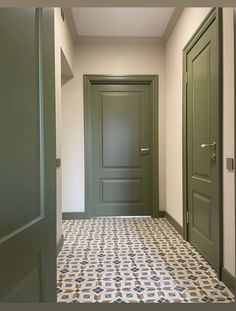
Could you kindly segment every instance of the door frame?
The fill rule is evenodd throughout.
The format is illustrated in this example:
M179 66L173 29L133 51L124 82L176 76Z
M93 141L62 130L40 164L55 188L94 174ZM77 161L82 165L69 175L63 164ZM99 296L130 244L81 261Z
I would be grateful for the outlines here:
M159 124L158 119L159 115L158 110L158 84L159 79L158 75L125 75L121 76L101 75L96 75L85 74L84 77L84 145L85 167L85 217L89 218L93 217L93 210L91 205L92 199L91 185L92 177L92 172L91 167L92 163L91 154L91 139L92 135L91 130L91 91L92 85L97 84L119 83L126 84L141 84L150 85L152 93L151 97L152 125L152 138L151 167L152 167L151 174L151 189L152 217L158 218L159 214L159 169L158 165L159 157L158 150L159 152L158 144L159 140L158 138L159 130L158 128Z
M222 160L222 116L223 96L222 98L223 89L222 68L223 64L222 55L222 8L213 8L208 14L196 31L185 46L183 50L183 108L182 112L183 124L183 155L182 160L183 168L182 172L183 176L183 238L187 241L189 241L188 226L187 218L188 206L188 186L187 175L188 171L187 166L187 102L187 78L186 69L187 57L188 53L206 30L214 20L217 24L217 40L218 58L219 82L219 88L218 95L220 106L220 118L219 123L220 125L218 129L219 133L219 180L219 194L220 198L219 207L219 240L220 256L219 260L220 264L219 271L217 271L219 278L221 278L221 272L223 265L223 200L222 202L223 195L222 172L223 167Z

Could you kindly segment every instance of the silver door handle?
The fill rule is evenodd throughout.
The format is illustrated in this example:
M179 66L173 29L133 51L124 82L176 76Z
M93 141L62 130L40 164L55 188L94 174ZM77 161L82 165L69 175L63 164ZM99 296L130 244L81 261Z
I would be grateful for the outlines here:
M210 144L201 144L201 147L202 149L211 148L215 149L216 147L216 142L214 142Z
M150 152L150 148L141 148L141 152L148 152L146 153Z

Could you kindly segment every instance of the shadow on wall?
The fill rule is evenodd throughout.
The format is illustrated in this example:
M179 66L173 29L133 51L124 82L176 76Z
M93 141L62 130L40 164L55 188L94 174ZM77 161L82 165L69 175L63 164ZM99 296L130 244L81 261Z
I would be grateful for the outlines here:
M61 50L61 84L62 86L68 82L69 80L73 78L73 73L68 62L62 49Z

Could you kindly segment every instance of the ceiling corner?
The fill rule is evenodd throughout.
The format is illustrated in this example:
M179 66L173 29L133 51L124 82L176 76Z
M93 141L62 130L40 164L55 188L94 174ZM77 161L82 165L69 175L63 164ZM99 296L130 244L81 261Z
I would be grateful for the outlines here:
M78 36L74 20L74 18L72 13L72 9L70 8L63 8L63 13L64 11L66 21L68 25L70 31L74 42L76 42L78 40Z
M170 19L165 31L163 35L163 38L165 42L167 41L169 37L177 23L184 9L184 7L176 7Z

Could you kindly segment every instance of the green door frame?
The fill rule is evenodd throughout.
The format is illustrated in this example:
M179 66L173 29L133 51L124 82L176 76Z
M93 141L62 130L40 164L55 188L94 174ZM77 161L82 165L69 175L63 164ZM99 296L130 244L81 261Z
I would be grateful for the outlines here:
M188 200L187 195L188 191L187 176L187 100L186 96L187 88L187 70L186 72L187 55L193 46L199 39L212 22L216 20L218 32L217 39L218 54L219 76L220 76L219 83L219 91L218 93L220 105L221 110L219 124L220 122L219 132L220 146L219 144L220 152L220 166L219 170L220 180L220 199L219 206L220 204L219 227L220 258L220 270L222 270L223 264L223 205L222 198L223 194L222 175L222 113L222 49L222 8L213 8L206 17L186 45L183 50L183 109L182 113L183 123L183 236L185 240L189 241L188 233L188 229L187 216L188 208L187 204ZM221 279L221 271L217 271L220 277Z
M152 110L152 152L151 156L152 174L151 178L152 214L153 217L159 217L159 181L158 158L159 160L158 151L158 79L158 75L134 75L120 76L98 75L84 75L84 126L85 136L84 135L85 142L85 215L87 219L93 216L92 208L91 204L92 200L91 185L92 178L91 169L91 109L91 103L90 99L91 89L92 85L97 84L119 83L126 84L143 84L150 85L152 92L151 100Z

